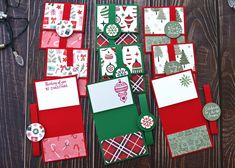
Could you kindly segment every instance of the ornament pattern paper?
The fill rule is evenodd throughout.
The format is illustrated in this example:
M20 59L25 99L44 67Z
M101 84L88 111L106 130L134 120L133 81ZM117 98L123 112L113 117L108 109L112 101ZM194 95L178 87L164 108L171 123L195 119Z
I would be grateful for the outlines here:
M195 53L194 48L192 43L187 43L183 44L177 44L171 45L173 44L163 45L154 45L153 48L153 58L155 75L167 73L165 71L165 69L170 61L176 61L182 65L183 70L188 70L190 69L194 71L195 72L196 71L195 64ZM169 55L168 50L172 45L174 49L174 55L172 56ZM170 60L170 58L174 57L174 60Z
M137 45L126 45L128 46L123 46L122 51L123 61L125 67L129 68L129 69L132 74L139 74L143 73L143 69L142 54L139 46ZM101 68L102 75L103 77L108 76L113 76L113 68L115 68L117 67L117 63L116 48L114 47L107 47L103 48L99 48Z
M136 157L144 154L147 153L147 149L144 142L143 136L141 132L137 132L135 133L129 134L112 138L107 140L101 141L101 144L105 160L106 163L112 163L117 161L121 161L126 159Z
M143 24L144 30L145 52L151 52L151 45L162 44L170 44L171 42L171 38L167 37L166 33L167 34L175 34L175 31L171 32L170 33L171 29L165 29L165 26L170 24L167 24L173 20L171 20L170 11L170 7L144 7L143 13L144 17L144 26ZM185 42L185 16L185 12L184 7L175 7L175 15L176 20L179 24L180 28L176 29L183 33L179 37L174 35L174 37L174 38L177 37L176 42L179 43ZM169 36L172 37L173 37L173 36Z
M137 43L138 39L137 35L138 33L138 6L136 5L116 5L115 8L115 13L111 13L116 15L116 23L120 26L121 30L121 35L115 39L115 44L133 44ZM97 14L96 12L97 18L97 24L96 22L97 30L97 46L100 47L108 46L110 42L108 38L104 35L104 28L109 22L109 14L111 14L109 10L110 10L109 5L97 5Z
M67 135L49 138L44 139L42 142L44 154L44 160L47 162L73 158L78 157L86 156L86 149L84 141L84 134L82 133L77 133L75 134Z
M47 69L46 73L47 77L51 77L55 76L59 77L73 75L77 75L78 78L86 78L87 76L87 72L88 66L87 68L88 62L88 50L86 49L77 49L79 50L73 49L73 66L67 66L67 50L65 49L48 49L47 52Z
M202 126L190 129L180 132L171 134L167 136L168 141L170 146L171 152L173 157L188 153L202 149L207 148L212 146L206 125L204 125Z

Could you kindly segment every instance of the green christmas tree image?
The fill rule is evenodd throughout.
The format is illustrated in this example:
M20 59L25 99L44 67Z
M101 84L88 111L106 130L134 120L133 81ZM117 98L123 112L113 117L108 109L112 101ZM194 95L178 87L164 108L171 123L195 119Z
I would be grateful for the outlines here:
M154 49L154 54L155 52L154 57L158 59L158 63L160 60L159 60L161 56L162 59L163 55L162 51L160 47L156 46Z
M182 50L182 54L180 60L180 64L184 66L185 69L185 65L188 64L189 64L188 58L187 57L184 51L185 50Z
M178 22L182 22L182 20L178 11L177 9L176 12L176 21Z
M145 34L151 34L151 31L149 26L147 24L145 27Z
M164 73L168 72L167 71L167 68L169 63L170 62L166 61L164 67Z
M156 13L156 16L159 10L158 8L151 8L152 11Z
M174 48L175 56L176 54L178 59L179 55L183 54L182 53L180 49L179 45L175 45Z
M162 21L161 22L162 24L163 20L166 20L166 17L164 12L163 9L159 9L159 13L157 19Z

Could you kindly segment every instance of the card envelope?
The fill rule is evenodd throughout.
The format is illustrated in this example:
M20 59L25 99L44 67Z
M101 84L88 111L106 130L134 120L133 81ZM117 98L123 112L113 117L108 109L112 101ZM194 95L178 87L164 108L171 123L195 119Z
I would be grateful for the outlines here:
M37 121L42 124L45 129L46 134L44 138L41 142L42 146L42 150L43 160L46 162L55 161L73 158L79 157L83 157L87 155L85 142L83 121L82 114L82 108L79 101L79 96L78 91L77 80L76 76L70 76L72 77L67 77L50 80L35 81L35 88L37 99ZM35 121L35 117L30 119ZM31 110L31 113L35 112Z
M88 92L91 104L93 111L93 115L100 145L103 157L105 164L113 163L149 154L148 152L142 132L139 129L137 125L138 112L133 100L129 80L127 76L119 78L97 83L88 85Z
M152 85L158 109L159 114L163 127L170 150L171 157L175 157L186 154L205 149L212 147L212 140L208 128L207 122L204 118L202 112L202 107L197 91L191 70L187 70L182 72L171 75L164 77L152 80Z

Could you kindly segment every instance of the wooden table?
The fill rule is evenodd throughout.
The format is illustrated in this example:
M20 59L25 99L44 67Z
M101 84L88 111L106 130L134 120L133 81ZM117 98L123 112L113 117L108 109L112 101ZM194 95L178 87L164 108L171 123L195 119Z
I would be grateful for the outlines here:
M95 7L96 3L115 3L119 4L136 3L140 4L139 11L144 6L156 6L185 5L187 8L187 29L188 41L196 43L196 53L200 96L204 104L202 85L206 83L210 83L212 87L214 100L219 103L222 109L222 116L218 123L219 125L219 135L213 137L215 148L174 159L169 158L169 151L167 147L161 124L157 114L152 92L149 86L147 92L149 103L151 110L157 117L157 124L154 132L155 144L149 148L150 152L149 156L131 160L109 166L108 167L138 168L153 167L165 168L169 167L196 168L235 168L235 94L235 11L229 7L226 0L117 0L74 0L72 2L87 3L87 17L84 47L91 48L90 79L89 83L93 83L98 80L97 55L95 51ZM0 50L0 168L16 168L29 167L33 168L42 167L55 167L62 168L79 167L83 168L104 167L96 134L91 111L90 105L87 98L82 98L83 112L87 142L89 153L87 158L43 164L41 156L36 158L32 156L32 151L31 144L25 137L25 129L29 123L29 104L35 102L35 95L33 91L33 81L36 79L43 79L44 73L45 55L45 51L39 49L39 30L42 19L43 0L23 0L20 8L9 11L9 15L17 17L27 17L30 21L29 28L26 33L16 40L16 48L23 57L26 63L24 67L17 66L12 55L11 49ZM150 55L145 55L145 65L150 80L151 74L151 70ZM12 24L15 32L19 32L24 26L21 22L17 21ZM0 39L6 32L0 24ZM0 2L0 9L5 9L5 3ZM15 0L7 0L11 3Z

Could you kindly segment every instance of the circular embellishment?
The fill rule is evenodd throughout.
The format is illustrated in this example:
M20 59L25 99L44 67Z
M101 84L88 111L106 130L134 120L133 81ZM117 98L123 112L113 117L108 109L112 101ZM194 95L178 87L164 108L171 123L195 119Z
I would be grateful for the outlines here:
M112 73L114 71L115 67L114 65L110 63L106 68L107 72Z
M121 29L119 25L115 23L111 23L113 24L107 24L104 28L104 33L108 38L113 39L117 38L120 34L121 33Z
M57 24L56 29L57 34L61 37L68 37L72 35L74 29L72 28L74 27L71 21L66 20L62 20Z
M115 78L125 76L129 76L130 74L130 72L128 68L124 67L117 67L114 71L114 76Z
M172 62L167 62L165 63L164 72L167 74L172 74L178 72L183 71L183 67L182 66L179 62L175 61L170 61Z
M210 121L214 121L218 119L219 119L219 118L221 114L221 110L218 104L214 103L207 103L203 108L203 114L206 119Z
M34 142L38 142L42 140L45 135L45 130L43 126L39 123L34 123L30 124L27 128L26 133L27 138L31 141Z
M144 131L148 131L152 130L155 126L156 121L155 117L151 114L145 114L140 116L139 115L138 124L139 128Z
M172 21L174 22L168 22L165 26L165 33L168 37L173 38L177 38L181 35L183 31L181 25L176 21Z

